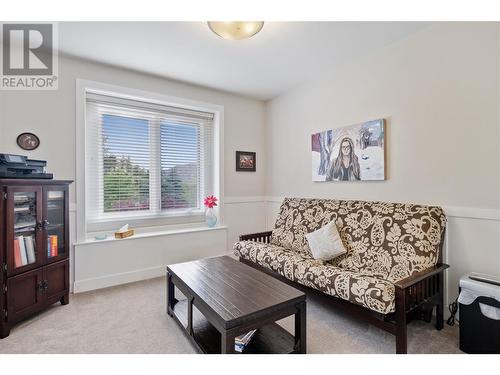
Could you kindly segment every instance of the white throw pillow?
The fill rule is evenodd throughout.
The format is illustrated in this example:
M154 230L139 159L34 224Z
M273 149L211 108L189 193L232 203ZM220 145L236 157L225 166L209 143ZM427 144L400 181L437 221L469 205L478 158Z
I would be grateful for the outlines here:
M347 252L343 244L337 228L335 222L331 220L331 222L319 229L306 235L307 240L312 253L313 258L326 261L334 258Z

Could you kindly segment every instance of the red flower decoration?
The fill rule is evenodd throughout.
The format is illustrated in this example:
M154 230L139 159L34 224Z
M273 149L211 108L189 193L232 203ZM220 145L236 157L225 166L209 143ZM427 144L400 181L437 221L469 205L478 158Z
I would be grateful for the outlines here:
M215 196L211 195L212 196L208 196L204 199L204 203L205 207L209 208L213 208L213 207L217 206L217 202L218 200Z

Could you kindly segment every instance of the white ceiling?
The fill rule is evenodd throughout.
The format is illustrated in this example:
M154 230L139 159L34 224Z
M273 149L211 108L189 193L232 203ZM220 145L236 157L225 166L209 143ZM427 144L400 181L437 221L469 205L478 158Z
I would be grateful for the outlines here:
M429 23L399 22L267 22L260 33L251 39L240 41L230 41L222 39L211 32L204 22L60 22L59 27L59 43L60 51L77 57L114 65L178 80L266 100L274 97L298 84L338 65L370 54L376 50L429 26Z

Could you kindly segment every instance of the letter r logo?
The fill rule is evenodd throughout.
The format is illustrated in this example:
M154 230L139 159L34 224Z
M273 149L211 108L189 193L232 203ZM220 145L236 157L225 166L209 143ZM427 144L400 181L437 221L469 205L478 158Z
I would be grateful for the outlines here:
M52 24L3 24L2 33L3 54L2 61L4 75L52 75L53 69L53 43Z

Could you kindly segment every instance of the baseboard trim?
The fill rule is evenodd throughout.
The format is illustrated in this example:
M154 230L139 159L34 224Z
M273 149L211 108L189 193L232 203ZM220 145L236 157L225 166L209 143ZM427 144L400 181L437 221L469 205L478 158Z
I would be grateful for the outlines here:
M81 280L78 280L73 283L73 293L80 293L104 288L126 284L134 282L146 280L166 276L166 265L152 267L119 273ZM223 252L225 253L214 255L209 257L229 256L235 258L234 254L231 252Z
M154 278L164 276L166 273L166 266L157 266L149 268L141 269L128 272L113 274L100 277L75 281L73 285L73 293L78 293L120 285Z

